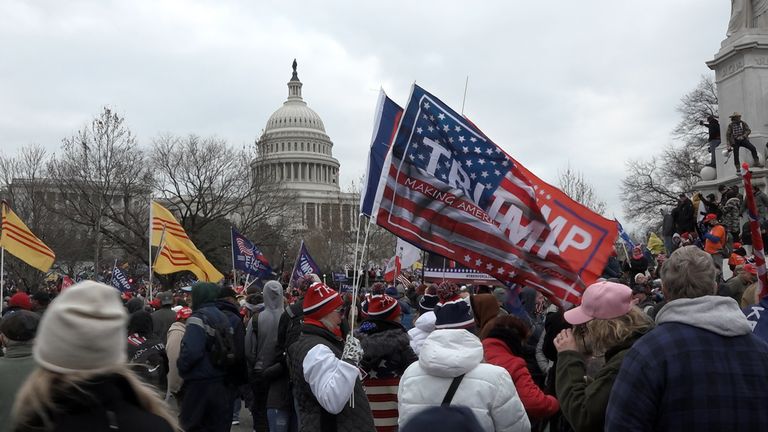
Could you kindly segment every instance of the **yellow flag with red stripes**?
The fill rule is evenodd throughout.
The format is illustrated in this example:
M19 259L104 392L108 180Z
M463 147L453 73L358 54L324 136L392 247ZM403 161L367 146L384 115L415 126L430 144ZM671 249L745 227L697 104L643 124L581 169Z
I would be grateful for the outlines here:
M170 235L166 232L163 240L163 244L158 252L157 259L153 267L154 272L160 274L168 274L186 270L195 274L198 280L210 282L217 282L224 278L224 275L219 272L192 243L188 238L186 242L174 235Z
M7 203L2 201L2 231L0 235L0 246L21 260L43 272L47 272L55 261L55 254L48 246L32 233L26 225L10 208Z
M152 200L151 205L151 236L152 246L160 246L164 228L166 237L173 236L184 242L194 246L185 231L183 227L169 210Z

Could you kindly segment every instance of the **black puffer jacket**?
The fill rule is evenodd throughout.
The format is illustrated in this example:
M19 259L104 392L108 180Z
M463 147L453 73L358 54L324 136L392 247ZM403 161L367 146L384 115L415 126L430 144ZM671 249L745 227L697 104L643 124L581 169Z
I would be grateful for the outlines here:
M410 345L410 338L401 324L390 321L375 319L370 319L362 322L358 334L364 354L360 366L368 375L370 379L396 378L402 375L409 365L418 359Z

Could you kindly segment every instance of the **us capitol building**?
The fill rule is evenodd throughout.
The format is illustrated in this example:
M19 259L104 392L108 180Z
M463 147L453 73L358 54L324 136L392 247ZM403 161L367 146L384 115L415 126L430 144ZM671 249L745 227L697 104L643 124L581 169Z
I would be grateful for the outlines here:
M296 212L301 214L300 223L297 218L296 230L312 230L320 228L326 230L337 228L347 231L357 228L358 198L356 194L342 192L339 185L339 162L332 154L333 143L325 130L323 122L319 115L309 107L302 97L302 84L297 75L297 64L294 59L292 76L288 84L288 97L281 107L271 115L261 136L256 141L258 156L251 164L253 178L258 179L269 176L277 180L286 191L296 197Z

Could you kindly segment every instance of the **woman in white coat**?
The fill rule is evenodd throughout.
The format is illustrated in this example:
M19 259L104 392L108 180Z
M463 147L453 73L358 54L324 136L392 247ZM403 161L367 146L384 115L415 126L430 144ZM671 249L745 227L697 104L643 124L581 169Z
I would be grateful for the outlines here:
M444 283L439 287L440 304L435 308L436 330L429 335L421 350L419 361L412 364L402 376L398 393L399 425L404 427L411 418L427 408L444 404L466 406L471 410L485 431L518 432L530 431L530 423L510 376L506 370L497 366L483 363L483 347L479 339L473 334L474 320L469 303L458 296L458 289L454 284ZM455 390L449 395L452 386Z

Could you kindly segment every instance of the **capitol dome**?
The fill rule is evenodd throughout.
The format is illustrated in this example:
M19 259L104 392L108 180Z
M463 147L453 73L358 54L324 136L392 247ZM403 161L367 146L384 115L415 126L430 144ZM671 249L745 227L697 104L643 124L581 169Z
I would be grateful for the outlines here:
M265 129L265 133L284 128L301 128L314 129L319 131L325 133L324 125L318 114L313 110L307 106L306 102L300 99L291 99L289 98L280 109L274 112L267 122Z
M275 183L281 190L290 195L294 210L292 214L297 217L294 228L300 231L320 228L329 230L338 229L349 231L358 226L358 197L353 193L342 192L339 186L339 162L332 154L333 144L319 115L309 107L302 97L302 83L298 78L296 61L294 59L292 76L288 84L288 98L269 118L260 137L256 141L258 155L251 164L253 182Z
M252 165L256 177L266 175L280 182L283 187L298 191L339 192L338 176L339 162L332 155L333 143L327 134L322 120L318 114L308 106L302 97L302 83L297 76L297 64L294 59L292 76L288 84L288 99L270 117L261 136L256 142L258 156Z

